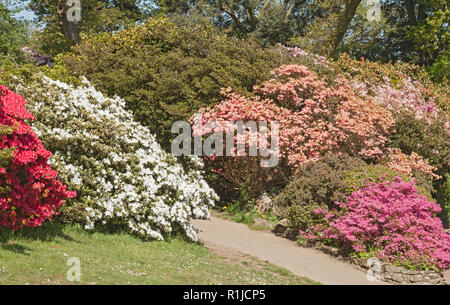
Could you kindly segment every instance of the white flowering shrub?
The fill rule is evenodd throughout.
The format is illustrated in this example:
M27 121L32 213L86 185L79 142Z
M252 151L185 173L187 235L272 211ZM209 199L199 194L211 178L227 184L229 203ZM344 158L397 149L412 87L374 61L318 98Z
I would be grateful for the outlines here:
M163 240L165 234L175 231L179 231L192 240L196 240L197 236L191 222L192 218L208 218L210 208L218 198L214 192L202 178L202 161L194 156L187 161L191 163L187 171L177 161L175 157L162 150L149 130L133 120L133 115L125 109L125 102L118 97L108 98L91 86L87 80L83 80L83 85L76 88L61 82L52 80L43 75L38 75L31 85L17 85L16 91L28 100L28 109L36 118L32 126L47 148L54 153L50 161L60 174L60 179L67 183L69 189L77 191L78 197L61 210L64 216L78 220L82 217L87 229L92 229L98 226L124 228L145 238Z

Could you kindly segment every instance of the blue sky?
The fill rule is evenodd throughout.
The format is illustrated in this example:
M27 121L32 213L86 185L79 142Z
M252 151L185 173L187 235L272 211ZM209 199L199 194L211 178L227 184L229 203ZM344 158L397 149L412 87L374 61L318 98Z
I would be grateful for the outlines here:
M31 20L35 18L36 17L34 13L27 9L25 9L18 13L14 16L18 18L23 18L27 20ZM13 1L10 2L14 2L14 0ZM28 2L27 3L28 5Z

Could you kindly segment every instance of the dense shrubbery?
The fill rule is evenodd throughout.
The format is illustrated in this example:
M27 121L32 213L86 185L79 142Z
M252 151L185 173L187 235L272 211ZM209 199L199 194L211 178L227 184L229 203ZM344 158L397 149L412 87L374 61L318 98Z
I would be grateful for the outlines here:
M13 86L17 83L16 79L18 78L25 83L32 83L36 74L43 73L48 77L54 80L59 80L63 82L75 85L81 85L81 80L65 68L60 59L56 58L54 65L50 67L46 65L44 66L37 66L31 63L25 64L19 64L10 59L0 58L0 83L4 84L7 86Z
M441 270L450 269L450 236L444 230L440 219L435 216L441 209L436 203L428 201L425 197L418 193L413 183L407 183L397 176L393 182L387 182L369 185L362 189L352 193L344 202L337 202L339 209L331 211L318 209L314 211L316 215L316 224L311 226L305 231L301 231L303 238L321 241L367 257L368 254L389 262L416 269L431 268Z
M429 160L430 164L438 168L436 174L441 175L449 172L450 156L450 147L448 141L450 134L450 130L448 125L449 121L444 117L429 123L424 119L417 119L411 114L406 113L397 116L395 127L396 132L390 135L391 145L393 147L401 149L402 152L409 155L415 152Z
M54 154L51 161L60 172L63 180L78 193L77 199L68 203L63 210L63 219L70 221L83 221L89 229L99 226L126 229L145 238L163 239L164 235L177 230L192 240L196 240L196 234L191 223L191 218L206 218L216 196L201 177L201 161L191 158L192 165L189 172L185 172L181 165L177 164L176 159L162 150L149 130L133 120L133 115L124 109L125 103L121 98L107 98L85 81L82 86L75 88L59 81L54 81L41 74L36 74L32 82L25 86L16 81L17 90L29 99L29 110L37 117L32 127L42 138L45 144Z
M450 174L448 173L444 175L444 180L438 185L437 190L437 195L436 195L438 203L440 203L442 210L440 217L443 221L444 225L448 228L450 227Z
M202 127L209 123L217 122L226 132L229 128L227 123L237 121L267 121L270 129L270 122L275 121L279 122L279 140L281 164L291 168L295 168L310 161L317 161L326 153L347 154L371 160L381 158L390 128L394 123L390 112L375 103L372 98L358 98L344 79L336 80L333 85L329 85L304 66L292 65L284 65L272 71L273 78L256 87L254 91L257 96L247 98L228 89L224 91L226 99L215 107L198 110L202 117L202 124L193 124L194 134L204 135L215 131ZM251 182L253 188L263 188L280 173L286 173L286 169L279 171L281 166L266 170L267 174L258 174L254 167L260 167L257 161L246 171L235 171L230 166L243 168L248 165L248 158L238 157L235 153L232 164L226 164L226 158L214 158L217 167L216 171L231 182L239 181L234 187L239 188L246 179ZM246 137L251 139L253 131L246 130ZM254 186L258 181L260 186ZM247 173L256 176L251 177ZM264 139L260 136L259 141Z
M300 167L293 178L294 180L287 185L279 195L275 197L274 203L290 221L290 225L295 228L304 229L313 221L312 213L316 208L328 209L332 207L335 201L340 201L344 200L346 195L345 191L348 186L346 182L347 172L356 167L360 167L365 166L365 162L358 158L350 157L346 155L340 156L332 154L328 154L316 162L310 162Z
M381 183L387 181L393 181L394 178L399 176L406 181L409 182L414 180L420 193L430 199L433 191L430 178L423 176L420 172L410 176L382 164L366 164L363 160L345 155L339 156L331 154L327 154L316 162L310 162L300 167L293 177L293 181L286 186L281 193L275 197L274 203L290 221L290 226L297 229L304 229L313 223L316 219L313 215L313 211L318 208L326 211L336 207L335 202L341 202L345 201L346 197L352 193L373 183Z
M382 87L387 86L396 89L403 89L406 81L406 86L411 81L423 91L421 93L424 99L432 98L441 109L448 109L448 83L434 83L426 72L422 67L417 66L406 63L382 63L374 61L368 61L361 57L361 60L355 59L344 53L338 59L335 63L336 68L346 75L350 79L359 83L364 83L368 89L376 91L377 87ZM413 87L409 89L415 90Z
M42 144L25 120L34 118L25 108L26 103L25 99L0 85L0 133L1 137L0 146L1 152L0 183L0 227L7 227L16 230L25 226L32 227L41 225L43 221L50 219L56 214L58 209L67 198L75 197L75 192L66 190L66 186L56 179L58 174L47 162L51 154Z
M106 228L131 231L145 238L162 239L172 231L181 232L193 241L197 238L190 219L207 217L217 195L204 181L199 158L184 157L182 165L159 146L158 141L167 150L172 138L171 128L174 121L190 119L195 135L209 136L215 128L204 128L204 124L214 122L227 132L229 122L268 122L269 131L279 122L280 160L276 167L263 168L261 162L266 156L249 156L249 143L254 131L246 130L244 156L235 154L231 157L207 156L207 179L226 200L236 199L229 209L245 209L262 192L277 194L274 200L276 210L289 219L291 227L302 230L304 238L319 240L365 256L374 256L409 267L447 269L449 265L449 239L436 216L441 210L431 199L435 197L444 209L439 215L448 223L450 204L448 86L434 84L422 68L406 64L384 64L351 58L345 54L335 60L280 45L264 49L251 39L243 40L228 37L209 24L189 22L177 24L166 18L153 18L133 28L88 36L69 53L56 57L54 67L20 66L10 60L0 58L0 83L11 86L30 101L29 110L37 119L31 126L54 155L49 160L60 173L61 180L78 193L78 198L70 201L61 209L60 221L84 222L87 228ZM49 153L41 147L35 152L26 145L42 146L35 137L23 147L7 142L33 134L21 120L30 116L8 120L2 117L0 157L0 192L18 197L0 196L1 224L15 228L24 225L36 225L52 215L63 199L74 195L66 191L46 163ZM18 204L24 180L16 174L17 166L35 166L29 163L36 162L52 175L50 180L37 185L26 205ZM48 200L48 190L39 198L46 185L57 194L47 208L39 210L38 200ZM14 220L17 210L10 209L11 201L27 210ZM202 126L195 125L194 113L202 114ZM31 210L37 214L34 218L26 217ZM269 154L276 152L269 141ZM22 100L16 98L17 105L23 109ZM243 140L235 135L234 145ZM78 76L86 76L96 89L85 79ZM19 130L12 122L19 121Z
M281 52L275 48L264 50L259 47L256 41L231 38L219 32L211 25L189 23L179 26L164 18L151 18L144 24L128 30L107 34L103 33L86 38L82 43L74 48L74 52L63 57L66 67L77 74L88 78L97 89L112 96L117 95L125 99L128 108L133 111L138 121L147 126L157 135L158 141L166 146L174 135L169 131L172 123L179 120L187 120L198 108L218 104L221 98L220 91L221 87L233 87L237 92L247 93L251 91L253 86L265 80L270 70L286 62L294 62L295 58Z
M370 164L365 166L355 167L351 170L345 172L345 186L344 193L348 195L372 183L379 183L387 181L392 181L396 177L401 177L404 181L409 182L414 181L419 193L425 196L432 201L432 195L434 192L431 179L427 176L419 172L415 172L414 175L408 175L389 166L381 164Z

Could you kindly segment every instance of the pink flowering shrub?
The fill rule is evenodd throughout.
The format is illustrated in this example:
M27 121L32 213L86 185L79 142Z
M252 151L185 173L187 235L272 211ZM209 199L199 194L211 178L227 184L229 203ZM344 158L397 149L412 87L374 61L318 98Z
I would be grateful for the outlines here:
M273 168L269 167L261 167L261 159L267 159L260 156L249 156L249 145L254 144L250 140L265 141L270 152L271 148L269 138L260 137L252 130L246 130L243 139L235 136L234 147L231 152L234 157L229 157L209 156L204 158L212 172L220 177L222 181L217 182L216 189L222 189L233 190L238 194L243 186L250 192L250 196L255 196L262 192L268 183L274 183L280 180L280 175L289 175L290 170L289 166L285 166L285 160L280 160L278 166ZM271 127L270 121L278 121L280 132L279 140L281 149L280 153L286 154L285 148L289 146L289 140L282 131L289 127L289 118L293 117L293 112L286 108L280 107L268 99L262 99L258 96L250 98L231 92L231 89L226 89L221 91L225 98L221 103L213 108L203 108L198 111L201 116L201 121L196 124L193 116L191 121L193 132L193 136L202 135L207 135L214 131L212 128L208 128L208 123L214 122L218 125L226 132L231 132L229 122L233 122L241 120L245 122L250 121L269 121L267 125L269 135ZM245 140L245 150L238 152L237 147L241 140ZM222 140L223 146L225 148L225 139Z
M437 119L441 112L436 103L436 97L428 95L427 90L419 81L412 81L411 78L407 77L401 79L396 86L392 85L390 79L386 77L383 84L379 85L368 84L363 82L353 81L351 86L364 96L373 95L376 102L397 114L399 113L408 112L414 114L417 119L424 119L429 122Z
M390 168L407 175L411 177L413 176L414 172L418 172L432 179L437 179L442 178L434 173L437 169L436 167L432 166L425 160L419 155L414 152L412 152L410 156L403 154L400 149L396 148L388 148L388 160L387 164Z
M26 103L25 99L0 85L0 125L3 130L10 129L9 131L1 134L0 149L5 150L12 150L11 157L7 162L3 162L0 171L0 227L6 227L16 230L24 226L32 227L41 225L44 220L51 219L66 198L71 198L75 196L75 192L67 191L66 186L56 179L58 173L46 163L51 154L43 146L40 140L36 138L36 135L24 121L26 119L35 119L25 108Z
M305 231L300 231L301 236L306 239L323 241L359 254L366 253L376 256L385 261L412 268L432 268L440 270L450 269L450 236L444 230L441 220L436 216L441 210L440 206L418 193L414 183L406 183L399 176L391 182L372 184L351 194L345 202L336 202L340 209L331 212L319 209L314 211L319 223L311 226Z
M330 63L327 57L312 53L306 51L298 47L287 47L280 44L279 43L279 47L283 50L294 57L304 57L312 60L315 65L321 65L326 67L330 67Z

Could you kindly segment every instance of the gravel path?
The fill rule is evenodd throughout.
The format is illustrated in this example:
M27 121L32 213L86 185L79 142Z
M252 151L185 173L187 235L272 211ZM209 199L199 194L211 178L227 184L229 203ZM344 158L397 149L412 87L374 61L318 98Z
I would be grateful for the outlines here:
M199 230L199 238L201 242L210 247L223 247L224 251L228 248L244 253L286 269L299 276L305 276L312 280L317 281L323 284L355 284L360 285L387 284L384 282L371 282L367 280L366 273L349 264L340 261L317 250L297 246L294 242L277 236L271 233L250 230L246 225L224 220L213 216L210 220L194 220L194 227Z

